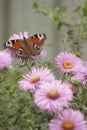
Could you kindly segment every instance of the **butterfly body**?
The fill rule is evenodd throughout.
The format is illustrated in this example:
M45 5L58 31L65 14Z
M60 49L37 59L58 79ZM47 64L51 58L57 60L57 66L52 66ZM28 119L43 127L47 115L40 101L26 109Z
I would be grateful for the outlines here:
M25 38L21 39L10 40L5 43L5 46L15 53L18 57L23 58L29 57L37 55L39 55L42 49L42 45L43 45L46 39L46 35L42 33L40 34L34 34L34 35L27 38L23 37Z

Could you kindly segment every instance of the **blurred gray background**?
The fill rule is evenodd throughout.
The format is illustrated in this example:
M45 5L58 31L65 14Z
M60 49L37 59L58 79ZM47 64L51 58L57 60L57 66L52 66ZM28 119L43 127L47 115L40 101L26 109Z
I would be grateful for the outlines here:
M49 60L53 59L57 52L57 48L53 46L51 47L52 46L48 46L55 41L58 41L59 39L59 35L57 30L54 24L45 16L39 13L34 9L33 8L33 4L34 0L0 0L0 44L2 44L6 41L8 40L8 39L12 34L26 31L31 35L35 33L43 32L44 33L47 35L47 40L45 45L44 46L45 50L47 51L47 55L46 59ZM38 0L38 2L44 1L44 5L48 6L49 5L55 8L56 6L65 5L68 9L69 7L69 14L70 12L72 16L73 2L73 1L77 1L75 0L42 0ZM78 0L81 4L82 3L85 1L83 0Z

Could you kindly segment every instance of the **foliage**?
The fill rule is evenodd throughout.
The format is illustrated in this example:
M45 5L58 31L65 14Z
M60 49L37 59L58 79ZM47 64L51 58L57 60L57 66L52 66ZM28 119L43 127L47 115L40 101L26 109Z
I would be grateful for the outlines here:
M16 70L12 71L13 70L9 71L8 69L3 69L5 70L0 70L0 103L0 130L21 130L21 129L25 130L29 129L30 130L44 130L44 127L46 130L47 124L47 123L51 117L50 115L50 117L46 114L45 113L41 113L38 108L37 108L33 102L33 98L32 93L26 92L28 93L23 92L18 89L18 85L17 83L20 78L21 80L21 71Z
M52 6L48 6L46 7L43 3L43 2L41 3L37 1L34 1L33 6L33 8L37 10L37 12L38 12L47 17L54 24L60 34L61 40L59 41L58 48L60 48L60 51L68 50L66 49L69 48L69 51L74 52L76 55L81 56L82 56L82 52L81 48L84 48L85 42L86 44L87 36L87 0L85 0L85 3L84 1L83 5L78 2L74 1L72 1L73 7L72 12L70 12L69 8L68 8L64 6L56 6L54 9ZM54 42L56 42L55 40Z

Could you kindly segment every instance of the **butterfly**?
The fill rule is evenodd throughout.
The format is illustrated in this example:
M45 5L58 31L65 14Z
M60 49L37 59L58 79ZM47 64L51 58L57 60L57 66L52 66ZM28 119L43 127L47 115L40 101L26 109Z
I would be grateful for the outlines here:
M10 49L12 51L19 57L22 59L33 56L39 55L42 49L42 45L43 45L46 39L46 35L43 33L38 33L40 34L35 34L31 36L30 36L27 38L23 37L23 39L19 39L11 40L6 41L4 45L5 45L5 47Z

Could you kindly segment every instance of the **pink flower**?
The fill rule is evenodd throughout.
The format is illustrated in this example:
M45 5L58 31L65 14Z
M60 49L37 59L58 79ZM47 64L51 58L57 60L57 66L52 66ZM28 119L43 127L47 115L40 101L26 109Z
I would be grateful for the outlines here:
M19 86L20 89L24 91L29 91L27 90L33 91L37 90L39 88L40 84L47 82L50 82L54 80L55 79L53 74L49 69L41 67L42 68L34 68L30 71L32 72L30 72L24 76L23 75L23 80L22 80L18 82Z
M84 117L82 113L78 110L69 109L65 109L65 110L59 113L58 114L56 118L51 120L49 124L49 130L87 130L87 124L85 123L87 123L84 119Z
M68 86L72 92L74 96L75 93L76 95L76 90L74 86L70 83L68 82L64 82L67 84L65 85L69 85Z
M59 69L60 68L64 73L69 73L74 72L74 70L78 65L79 67L79 65L81 61L80 59L73 54L71 53L64 52L60 53L60 54L56 56L55 61L55 63Z
M41 57L47 56L46 55L46 51L44 50L42 50L39 55L33 56L32 56L26 60L35 60Z
M43 50L40 52L40 56L43 57L47 55L45 50Z
M74 81L79 81L84 85L86 85L87 83L87 67L82 67L84 68L81 67L79 71L78 70L72 78L71 76L71 80Z
M0 51L0 67L1 69L6 67L10 65L12 63L12 59L11 56L7 51L8 50L3 50L5 51Z
M36 104L40 109L40 110L44 111L44 110L49 112L53 112L56 113L54 112L62 110L64 107L69 107L70 103L70 101L72 101L73 96L72 92L69 87L65 84L62 84L60 80L59 81L57 80L54 81L50 83L49 81L49 83L45 83L40 85L40 89L37 90L34 97L34 100Z
M25 37L26 38L28 38L28 32L23 32L25 33L20 32L18 36L18 34L13 34L9 39L9 40L22 39Z

